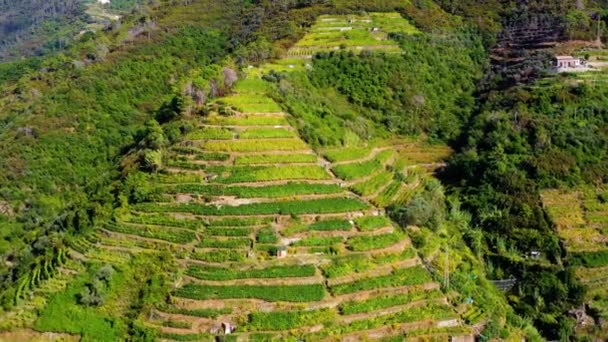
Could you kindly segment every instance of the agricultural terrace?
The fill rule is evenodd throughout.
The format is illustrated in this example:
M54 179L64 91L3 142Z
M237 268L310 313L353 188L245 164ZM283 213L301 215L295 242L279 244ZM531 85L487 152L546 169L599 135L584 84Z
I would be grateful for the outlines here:
M589 289L587 297L588 304L597 317L605 323L608 317L608 188L604 186L603 188L583 188L572 190L547 190L542 193L543 203L570 255L570 261L576 268L576 274Z
M400 203L407 203L417 193L423 189L429 174L444 165L444 160L453 152L447 146L437 145L429 145L423 142L406 139L375 142L368 146L357 146L338 149L329 149L321 151L322 156L331 163L331 169L334 174L345 182L351 191L364 198L379 207L386 207L391 204Z
M252 340L280 340L296 338L318 340L344 338L359 339L369 334L380 336L433 336L438 338L469 333L429 272L421 263L406 234L386 217L382 209L369 200L381 195L388 201L404 193L405 184L391 168L398 164L402 152L389 146L341 152L327 152L325 157L339 163L333 165L310 148L287 122L286 115L273 100L264 95L265 84L261 79L248 78L235 87L237 94L217 101L236 109L230 114L211 113L193 124L195 128L183 135L184 140L167 150L163 168L156 173L143 175L152 186L146 200L134 203L115 222L104 227L93 247L94 255L118 255L122 258L154 249L168 249L179 259L178 281L170 299L156 305L146 324L156 328L164 340L205 340L224 333L222 322L236 327L233 337ZM383 175L382 179L357 191L362 197L353 192L357 185ZM385 183L398 184L390 196L385 194Z
M372 13L368 15L350 15L346 16L334 15L328 15L320 16L310 32L305 35L295 46L288 51L288 57L293 58L311 57L315 52L333 51L341 49L345 49L357 52L367 49L380 49L387 52L397 52L401 51L396 42L390 39L390 34L415 34L420 32L398 13Z

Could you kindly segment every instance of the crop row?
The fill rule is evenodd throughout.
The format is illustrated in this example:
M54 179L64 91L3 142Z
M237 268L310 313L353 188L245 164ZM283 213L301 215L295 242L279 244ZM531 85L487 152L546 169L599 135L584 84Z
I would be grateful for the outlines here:
M327 180L332 178L325 169L317 165L308 165L304 166L294 165L286 165L284 166L252 167L239 167L225 168L226 171L230 172L229 176L225 177L221 177L214 180L215 182L225 184L251 182L278 181L301 180Z
M266 268L256 268L241 270L230 268L195 265L191 265L186 271L186 274L199 279L221 281L239 279L264 278L282 278L305 277L310 277L315 275L316 270L313 265L288 265L274 266Z
M334 320L337 315L335 310L331 309L318 309L320 310L296 311L285 311L263 312L254 312L249 315L249 321L246 327L247 330L262 331L275 331L288 330L330 322Z
M253 233L253 228L241 227L208 227L203 231L208 235L215 236L238 237L244 237L248 236Z
M152 225L165 226L185 228L189 229L196 230L202 227L203 223L202 221L194 219L186 219L180 218L180 219L165 215L148 215L134 216L132 215L124 219L125 222L137 224Z
M350 301L340 304L339 309L341 314L346 315L368 312L374 311L390 307L407 304L416 301L440 298L444 295L440 290L423 291L419 291L409 292L405 294L391 295L375 297L360 301Z
M359 163L343 164L332 167L332 171L340 178L346 180L350 180L362 178L372 174L377 171L382 170L383 166L380 162L375 159Z
M292 138L296 137L296 133L288 129L280 128L252 128L238 132L238 139L267 139L288 138Z
M352 225L349 221L341 219L333 219L331 220L324 220L316 222L308 226L308 230L321 231L334 231L338 230L347 231L352 229Z
M403 260L407 260L415 257L416 253L414 249L409 248L397 253L388 253L376 254L371 258L364 254L352 254L345 256L332 257L331 262L322 264L320 267L326 278L335 278L368 271L378 266L392 263Z
M254 226L267 224L273 221L271 218L260 218L250 217L248 218L227 218L217 219L205 222L205 227L235 227Z
M259 243L268 244L272 244L278 242L278 237L276 233L272 227L267 227L259 230L256 235L256 242Z
M240 250L228 249L217 249L217 250L202 252L196 252L191 255L193 259L202 261L218 263L229 262L241 262L245 260L247 255L245 251Z
M222 315L229 314L233 311L229 308L215 309L211 308L197 309L185 309L164 304L157 307L159 311L171 314L175 314L191 316L207 318L216 318Z
M260 139L240 140L218 141L208 141L202 144L201 148L207 151L222 152L256 152L279 151L293 151L306 150L310 147L303 141L295 138L282 138L278 139Z
M323 156L331 162L339 162L353 160L361 159L367 157L371 153L371 149L364 147L359 148L358 146L353 148L347 148L335 150L330 150L323 152Z
M365 216L367 217L362 217L355 219L355 222L360 231L370 231L375 230L379 228L387 227L392 225L390 220L385 216Z
M319 335L328 336L337 336L348 333L373 329L386 326L392 326L399 324L409 323L419 321L432 320L436 321L455 317L456 315L450 306L445 305L435 304L430 304L423 306L419 306L408 309L395 314L385 315L376 315L366 319L353 321L352 323L340 325L334 325L322 331L321 333L304 337L308 340L320 340Z
M284 115L250 115L248 116L234 116L230 117L216 116L211 116L207 119L207 123L215 125L230 126L270 126L287 125L288 123Z
M186 139L195 140L229 140L234 138L235 134L234 132L230 130L225 128L207 127L201 128L188 133L186 136Z
M362 182L355 184L351 186L351 190L355 193L361 196L367 196L371 195L375 193L393 180L393 173L388 171L383 171L372 177Z
M334 194L343 192L343 190L338 184L321 184L299 183L289 183L281 185L272 185L261 187L235 186L228 187L226 186L201 184L179 184L168 186L161 186L157 189L166 193L175 194L183 193L213 196L235 196L241 198L272 198L287 197L301 195L324 194Z
M317 161L317 157L312 154L305 154L292 153L288 154L269 154L247 155L241 155L236 157L235 161L235 165L242 165L265 164L276 164L299 163L314 163Z
M314 236L310 237L292 243L292 246L300 247L321 246L331 246L343 242L343 237L318 237Z
M390 275L371 278L366 278L359 280L353 282L335 285L330 288L333 295L338 295L376 289L381 288L401 286L419 285L428 282L432 280L427 270L420 266L396 270Z
M353 251L366 251L385 248L393 245L404 239L404 235L399 233L393 233L389 234L377 235L373 235L365 236L366 235L355 236L348 239L347 244L348 248Z
M139 227L116 224L109 224L105 226L108 230L120 233L139 236L147 238L157 239L177 243L187 243L196 239L196 236L194 232L182 230L174 230L166 228L148 227Z
M196 203L192 203L172 204L162 205L154 203L141 203L132 205L134 209L144 212L175 212L190 213L200 215L218 216L235 215L271 215L276 214L287 215L316 214L346 212L361 210L369 207L358 199L348 198L323 198L319 199L296 201L284 201L265 203L254 203L237 206L223 206L203 205Z
M220 286L200 285L189 283L176 291L176 295L182 297L200 300L213 299L237 299L244 298L265 300L273 302L279 301L296 302L313 302L322 300L325 296L325 290L323 284L280 286L239 285L229 286Z
M236 249L243 248L247 248L251 247L251 240L244 238L219 238L205 237L199 242L198 247L209 248L232 248Z
M592 268L608 266L608 250L603 250L599 251L585 252L574 253L570 258L570 263L575 266L579 265Z

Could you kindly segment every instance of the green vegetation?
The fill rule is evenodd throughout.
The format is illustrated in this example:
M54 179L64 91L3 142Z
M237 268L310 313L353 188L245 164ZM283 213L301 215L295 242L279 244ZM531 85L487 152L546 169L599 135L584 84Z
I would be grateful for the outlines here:
M335 317L336 314L334 310L328 309L322 309L320 310L301 311L269 312L254 312L249 315L249 321L247 325L248 330L268 331L279 330L287 330L294 329L306 326L311 326L332 321Z
M338 295L387 287L418 285L423 284L432 280L428 272L424 267L417 266L414 267L396 270L391 274L389 275L372 278L366 278L353 282L336 285L329 287L333 295Z
M302 247L319 246L331 246L335 244L342 243L344 238L340 237L318 237L312 236L314 237L308 237L304 239L292 243L292 246Z
M283 165L279 166L263 166L241 167L235 167L226 169L231 175L213 180L216 182L226 184L231 183L256 182L270 181L291 180L324 180L332 178L324 168L317 165L308 166L290 165Z
M195 140L205 140L209 139L220 140L230 140L234 138L236 132L230 131L232 130L221 128L217 128L205 127L200 129L189 132L185 137L186 139Z
M339 198L333 198L297 201L286 201L266 203L255 203L237 206L226 206L220 207L196 204L175 204L161 205L153 203L142 203L134 205L133 208L144 212L175 212L190 213L200 215L220 216L233 215L270 215L275 214L288 215L315 214L345 212L367 209L367 205L357 199L349 198Z
M249 129L242 131L238 132L238 139L261 139L284 138L291 138L296 137L295 132L286 129L276 128L252 128L254 129Z
M288 120L282 115L245 115L247 116L230 117L210 116L207 121L207 123L212 125L233 126L273 126L286 125Z
M394 306L402 305L421 300L434 299L443 297L443 293L438 290L432 290L430 291L419 291L409 292L405 294L391 295L376 297L361 301L352 301L343 303L339 307L341 314L347 315L361 313L370 312Z
M314 276L316 272L314 265L301 265L277 266L261 269L251 269L237 270L229 268L191 265L186 271L186 274L199 279L208 280L215 280L219 281L224 280L228 280L254 278L279 278L302 277L307 277Z
M268 244L272 244L278 242L278 237L276 233L271 227L266 227L268 228L263 228L258 231L256 235L256 241L257 243Z
M349 221L345 220L335 219L337 220L324 220L316 222L306 227L310 230L321 231L331 231L340 230L347 231L352 229L352 225Z
M203 252L196 252L191 255L194 259L207 262L219 263L228 262L241 262L246 260L247 254L246 252L240 250L224 249L216 249L214 250L210 250Z
M323 286L319 284L305 285L273 286L249 286L245 285L239 286L205 286L189 283L176 291L176 295L182 297L202 300L207 299L225 299L252 298L275 302L276 301L299 302L312 302L322 300L325 296L325 291Z
M343 189L334 184L321 184L299 183L288 183L284 185L271 185L259 187L233 186L229 187L217 185L181 184L159 187L158 190L163 192L176 194L183 193L218 196L236 196L242 198L270 198L287 197L299 195L320 194L331 194L342 193Z
M388 247L395 244L400 241L404 239L404 235L400 233L390 233L392 234L376 235L366 235L352 237L347 240L347 245L350 250L357 251L367 251L375 249L380 249Z
M323 156L331 162L340 162L353 160L360 159L367 157L371 152L371 148L359 147L353 147L349 148L331 150L327 150L323 152Z
M163 240L175 243L187 243L196 239L196 234L190 231L167 228L161 228L150 226L143 227L124 225L126 224L108 224L105 228L111 231L132 235L135 235L147 238Z
M197 246L204 248L233 248L237 249L242 248L247 248L251 246L251 240L249 239L234 238L232 239L210 238L204 238L200 240Z
M291 153L289 154L267 154L245 155L241 155L236 157L235 161L235 165L267 164L292 163L317 163L317 157L312 154L296 154Z
M210 318L214 319L222 315L231 314L232 310L227 308L221 309L213 309L209 308L203 309L191 309L193 310L179 308L174 306L167 305L157 306L157 310L168 313L184 315L197 317Z
M332 170L337 176L345 180L351 180L361 178L373 174L373 173L382 169L383 165L374 159L369 161L358 163L337 165L339 166L333 166Z
M392 226L390 219L385 216L366 216L355 219L355 222L358 229L362 231L371 231L380 228L385 227Z
M351 186L351 190L355 193L361 196L368 196L376 193L388 184L392 182L394 175L393 173L387 171L383 171L365 181L356 184Z

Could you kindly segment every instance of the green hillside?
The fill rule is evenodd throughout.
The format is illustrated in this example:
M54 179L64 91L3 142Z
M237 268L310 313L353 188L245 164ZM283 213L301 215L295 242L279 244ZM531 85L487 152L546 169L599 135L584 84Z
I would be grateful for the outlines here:
M397 1L313 0L298 1L116 0L108 4L77 0L60 4L0 1L0 62L0 98L0 340L165 341L439 341L475 339L482 341L602 340L606 338L605 229L608 135L606 115L605 52L595 39L607 37L603 2ZM566 54L584 59L588 69L556 74L551 67L553 56Z

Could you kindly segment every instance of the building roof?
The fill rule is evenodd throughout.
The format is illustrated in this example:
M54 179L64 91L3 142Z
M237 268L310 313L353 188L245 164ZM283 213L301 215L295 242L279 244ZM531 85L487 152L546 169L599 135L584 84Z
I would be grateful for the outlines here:
M554 57L558 60L570 60L579 59L572 56L556 56Z

